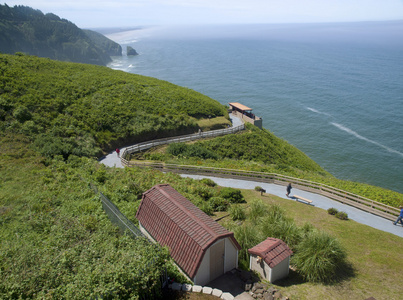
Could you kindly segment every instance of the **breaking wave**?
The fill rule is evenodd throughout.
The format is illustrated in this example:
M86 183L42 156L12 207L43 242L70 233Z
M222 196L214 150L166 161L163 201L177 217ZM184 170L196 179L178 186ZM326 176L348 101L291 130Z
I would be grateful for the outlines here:
M403 153L393 149L389 147L377 142L367 138L348 128L338 123L333 122L329 123L331 124L339 129L348 133L356 137L357 138L362 140L380 147L388 151L389 152L397 154L403 157Z

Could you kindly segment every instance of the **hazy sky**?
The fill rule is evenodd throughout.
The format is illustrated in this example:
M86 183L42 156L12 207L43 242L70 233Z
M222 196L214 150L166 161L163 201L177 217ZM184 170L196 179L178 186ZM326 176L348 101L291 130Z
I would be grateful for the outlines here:
M66 0L62 1L52 0L20 0L18 1L4 1L8 6L23 5L38 9L45 13L51 12L74 23L81 28L132 26L146 25L183 24L222 24L265 23L292 23L370 21L391 20L403 20L403 0L115 0Z

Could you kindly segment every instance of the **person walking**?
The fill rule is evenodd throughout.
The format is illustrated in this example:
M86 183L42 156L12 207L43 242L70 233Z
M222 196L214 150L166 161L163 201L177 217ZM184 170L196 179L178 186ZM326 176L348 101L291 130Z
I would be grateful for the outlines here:
M118 157L120 157L120 149L118 148L117 147L116 152Z
M399 209L401 209L400 214L397 219L393 224L396 225L400 220L400 222L402 225L403 227L403 206L399 206Z
M287 186L286 191L287 191L286 195L288 198L291 192L291 188L292 189L291 183L290 182Z

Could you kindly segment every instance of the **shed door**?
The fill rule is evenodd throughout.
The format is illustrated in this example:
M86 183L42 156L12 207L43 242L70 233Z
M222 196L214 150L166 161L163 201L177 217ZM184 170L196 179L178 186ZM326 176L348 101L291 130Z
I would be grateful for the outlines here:
M225 240L222 240L210 247L210 281L211 281L222 275L224 272L224 262L225 244Z

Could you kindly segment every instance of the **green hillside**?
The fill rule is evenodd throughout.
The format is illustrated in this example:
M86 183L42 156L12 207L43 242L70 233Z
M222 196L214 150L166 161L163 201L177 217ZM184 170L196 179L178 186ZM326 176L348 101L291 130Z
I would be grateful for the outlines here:
M87 30L82 30L70 21L60 18L53 13L44 14L40 11L26 6L18 6L10 7L6 4L0 6L0 52L3 53L13 54L17 52L23 52L32 55L65 61L85 63L100 65L105 65L111 61L110 55L121 55L122 51L121 46L98 33Z
M208 96L160 80L113 70L100 66L76 64L19 54L17 55L0 54L0 299L138 299L142 292L149 293L155 287L159 290L159 275L166 267L171 277L181 280L169 258L168 250L148 243L145 240L133 240L117 231L103 210L99 198L88 185L92 183L116 204L131 221L136 222L135 215L142 193L156 184L168 183L208 214L223 214L223 211L235 211L235 206L246 211L249 218L251 210L247 210L257 196L254 191L243 191L215 186L213 182L193 180L172 173L165 174L153 169L125 168L107 168L95 159L112 148L161 137L171 136L198 131L200 123L224 124L228 116L226 108ZM297 149L269 132L247 125L247 131L233 135L146 153L147 157L180 163L273 171L310 179L337 180ZM313 226L323 228L333 234L331 229L337 228L335 234L346 245L348 258L358 270L356 277L347 279L341 293L339 286L323 286L321 283L313 283L295 275L285 282L288 292L298 298L306 288L322 296L330 290L334 299L347 294L362 297L362 286L365 287L365 295L377 291L371 284L379 279L373 274L373 269L384 270L385 273L395 272L402 265L393 259L378 255L367 269L360 268L362 252L372 245L348 247L351 244L352 221L336 221L322 212L321 221L311 217L316 223ZM400 249L400 239L371 228L360 229L373 236L377 234L383 237L378 239L389 249ZM310 219L301 214L301 208L294 202L286 208L298 221ZM320 215L306 205L304 214ZM268 194L259 197L269 202L275 201ZM395 297L395 291L384 291L389 298ZM323 224L334 224L329 231ZM350 183L366 190L367 186ZM395 279L386 286L395 286Z
M155 79L114 70L104 67L60 62L46 59L23 55L0 55L0 130L15 133L21 133L27 136L42 155L49 157L62 154L65 159L71 154L90 157L99 156L105 151L124 145L154 138L197 131L196 119L210 116L228 116L226 109L217 102L197 92Z

